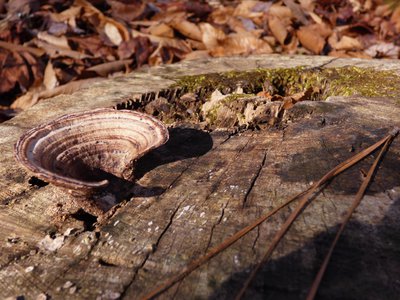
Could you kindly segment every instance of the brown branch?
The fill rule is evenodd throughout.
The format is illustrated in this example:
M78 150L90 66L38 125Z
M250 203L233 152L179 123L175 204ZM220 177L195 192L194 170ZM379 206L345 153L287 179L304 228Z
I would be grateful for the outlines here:
M372 179L376 169L384 154L387 150L389 148L390 144L397 134L398 130L393 132L391 136L389 136L376 159L371 167L368 172L366 177L362 183L351 206L344 217L337 233L322 264L307 296L306 300L313 300L315 297L319 287L321 281L325 272L331 257L334 249L338 241L353 213L360 203Z
M288 230L292 224L300 214L307 204L311 196L317 189L336 176L349 168L363 159L371 153L380 147L389 140L393 138L393 134L389 134L388 136L382 139L373 145L364 150L352 157L343 162L327 173L317 182L302 196L298 205L285 222L281 228L274 237L270 246L261 261L257 264L248 277L236 297L236 299L241 299L247 289L250 285L255 276L262 265L268 261L272 253L282 238Z
M389 137L386 137L375 144L362 151L351 158L340 164L325 175L316 183L308 189L288 200L288 201L262 216L254 221L249 225L240 230L232 236L226 239L221 243L210 250L203 256L198 258L192 262L179 273L173 276L165 282L151 291L140 299L151 299L159 295L170 288L176 283L183 279L192 272L218 254L230 246L242 237L251 231L277 212L301 196L302 202L299 206L304 202L307 202L310 196L315 192L317 188L321 186L328 181L348 168L352 166L367 156L386 142ZM239 299L253 278L249 278L239 295ZM268 250L267 254L257 267L258 267L252 276L254 276L258 269L264 261L264 259L269 257ZM273 250L280 239L274 238L275 244L272 250ZM288 226L284 231L285 233L290 225ZM289 218L297 211L296 210Z
M183 279L192 272L212 258L230 246L242 237L251 231L277 212L304 194L307 190L293 197L286 202L252 222L251 224L245 227L237 232L232 236L226 239L221 243L208 251L204 256L198 258L192 262L184 269L178 274L172 277L161 285L152 290L148 294L141 298L142 300L154 298L174 285L174 284Z

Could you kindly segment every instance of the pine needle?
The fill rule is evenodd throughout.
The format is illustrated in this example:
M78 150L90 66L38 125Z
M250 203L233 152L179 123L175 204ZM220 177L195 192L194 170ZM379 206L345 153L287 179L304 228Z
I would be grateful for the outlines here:
M394 134L391 134L337 166L326 174L317 182L308 189L293 197L281 205L265 214L223 241L223 242L211 249L203 256L196 259L189 264L179 273L173 276L165 282L151 291L140 299L146 300L154 298L170 288L175 284L183 279L192 272L218 254L233 244L242 237L251 231L276 213L294 201L300 198L300 202L297 208L289 217L279 232L274 238L272 244L261 262L256 267L250 275L236 299L240 299L251 282L256 273L263 263L267 261L270 255L282 237L299 214L312 195L322 186L327 182L336 176L360 161L384 144Z
M263 264L267 262L278 244L290 227L303 210L307 204L311 196L317 189L336 176L349 168L360 161L394 137L392 133L386 137L382 139L373 145L362 151L354 156L343 162L327 173L317 182L302 196L298 205L288 218L274 237L271 244L268 249L266 253L262 259L254 268L246 280L238 294L237 293L236 299L241 299L247 289L250 285L255 276Z
M331 257L334 249L339 239L351 217L353 213L360 203L371 181L379 163L389 147L390 144L394 138L398 134L395 131L386 141L379 154L370 169L362 183L351 206L344 217L341 224L339 229L332 243L326 256L312 285L306 300L313 300L315 297L319 287L321 281L325 272Z

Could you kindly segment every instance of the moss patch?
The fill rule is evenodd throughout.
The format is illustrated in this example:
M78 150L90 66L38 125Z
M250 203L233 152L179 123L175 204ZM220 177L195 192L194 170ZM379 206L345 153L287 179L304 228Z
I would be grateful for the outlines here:
M239 72L235 71L220 73L216 73L194 76L189 76L181 77L174 86L176 88L182 88L188 91L198 93L200 98L208 96L213 90L218 89L224 94L233 92L238 86L243 88L245 93L256 93L262 90L263 84L267 79L282 96L289 95L306 90L312 86L316 92L311 97L312 100L323 100L330 96L348 96L357 95L371 97L388 97L392 98L400 96L400 77L391 71L378 71L371 68L344 67L340 68L327 68L323 69L315 68L296 67L297 68L262 69L258 69L248 72Z

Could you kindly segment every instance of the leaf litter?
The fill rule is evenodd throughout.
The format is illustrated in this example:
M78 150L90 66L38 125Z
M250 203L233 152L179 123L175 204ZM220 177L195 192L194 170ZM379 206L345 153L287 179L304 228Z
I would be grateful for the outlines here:
M129 72L145 64L152 66L185 60L236 55L265 54L273 53L329 55L339 57L384 58L399 58L400 6L379 0L317 1L313 0L255 1L143 1L102 0L37 1L11 0L7 2L0 2L0 72L3 79L0 85L0 113L2 121L33 105L50 94L55 95L81 88L82 84L69 84L74 81L80 81L90 78L101 78ZM61 87L68 84L68 88ZM43 93L51 90L55 92Z

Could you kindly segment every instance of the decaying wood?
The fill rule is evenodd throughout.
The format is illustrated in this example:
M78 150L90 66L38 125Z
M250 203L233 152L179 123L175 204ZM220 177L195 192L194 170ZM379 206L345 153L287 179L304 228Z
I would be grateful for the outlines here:
M353 64L362 67L381 68L377 62L310 57L258 56L246 58L234 58L185 63L155 68L97 84L78 94L60 96L35 106L0 126L0 168L2 176L0 194L0 298L22 296L29 299L45 294L55 299L139 299L193 261L252 221L283 203L292 196L308 188L330 169L378 140L396 126L400 126L399 105L393 98L331 97L325 102L301 101L286 113L280 127L232 134L224 131L205 132L191 127L170 128L170 142L140 159L136 171L138 180L132 187L133 197L123 199L100 220L82 208L73 196L54 186L33 179L13 158L14 143L26 130L64 114L101 107L111 107L128 100L134 95L168 88L181 75L270 67L307 65L311 67L327 67ZM317 299L348 298L395 298L399 291L400 263L398 231L400 227L400 188L399 184L400 142L396 138L383 160L377 175L339 240L319 290ZM294 299L305 297L332 240L343 215L351 204L374 157L368 157L332 181L305 209L278 245L268 264L264 265L246 294L247 298ZM290 205L165 292L160 298L229 298L236 295L250 271L261 259L276 233L295 207ZM397 62L389 62L384 66L397 72L400 66Z

